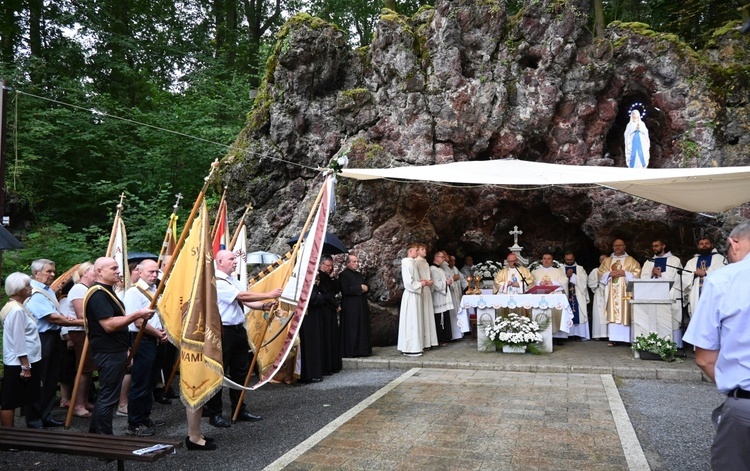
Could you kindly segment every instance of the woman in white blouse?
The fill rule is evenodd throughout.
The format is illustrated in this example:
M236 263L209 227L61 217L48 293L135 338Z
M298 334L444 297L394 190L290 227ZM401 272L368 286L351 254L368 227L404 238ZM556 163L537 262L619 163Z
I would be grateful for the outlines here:
M34 372L34 367L41 359L41 344L35 318L25 307L23 303L31 295L30 276L19 272L11 273L6 279L5 286L6 293L10 299L0 312L0 319L3 323L3 351L4 377L0 391L0 426L13 426L14 418L14 409L26 405L31 402L32 398L38 397L40 393L40 379Z

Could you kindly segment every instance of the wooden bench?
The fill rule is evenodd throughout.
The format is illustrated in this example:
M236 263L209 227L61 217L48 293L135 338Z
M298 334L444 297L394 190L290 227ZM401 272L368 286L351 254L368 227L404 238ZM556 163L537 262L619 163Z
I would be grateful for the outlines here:
M145 462L153 462L172 453L174 449L182 446L183 442L164 439L106 435L82 433L58 430L35 429L6 427L0 427L0 450L18 450L86 456L94 457L109 461L117 460L117 471L123 471L125 460ZM169 448L159 450L142 455L134 454L133 451L149 447L157 444L169 445Z

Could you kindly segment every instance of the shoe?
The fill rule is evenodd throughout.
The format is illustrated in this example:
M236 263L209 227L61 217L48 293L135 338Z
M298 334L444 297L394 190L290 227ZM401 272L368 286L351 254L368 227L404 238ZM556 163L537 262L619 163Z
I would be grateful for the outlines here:
M230 427L231 426L230 422L223 418L224 417L220 414L216 414L218 415L211 416L209 420L209 422L212 426L222 428Z
M187 450L196 451L208 451L215 450L217 447L214 442L209 442L204 436L204 440L207 442L203 445L200 445L196 443L192 442L188 436L185 440L185 445Z
M119 405L117 409L116 414L117 416L126 417L128 416L128 408L127 404L123 405Z
M65 425L65 423L66 422L57 420L50 416L42 421L44 427L60 427Z
M154 419L150 417L148 417L143 421L143 425L144 425L151 428L164 426L166 423L166 421L161 419Z
M420 357L424 354L420 353L403 353L404 356L409 357Z
M239 414L237 418L237 421L259 421L263 419L261 418L263 417L254 415L245 410L244 410L239 413Z
M84 408L82 410L76 409L74 411L73 416L81 418L88 418L92 416L91 412Z
M165 397L169 399L179 399L179 394L172 389L171 388L165 393Z
M310 381L311 383L315 383L322 382L323 380L322 378L318 377L313 377L315 378L311 378Z
M70 404L68 400L62 399L60 401L59 407L62 408L69 408L69 406Z
M166 395L162 394L160 395L154 395L154 401L160 404L166 405L170 405L172 404L172 400L166 397Z
M142 424L137 426L129 425L125 434L138 437L147 437L155 435L154 429L148 427L144 424Z
M208 443L215 443L215 439L212 437L208 437L204 435L202 438Z
M35 422L27 423L27 428L34 429L40 429L44 428L44 427L41 421L37 422Z

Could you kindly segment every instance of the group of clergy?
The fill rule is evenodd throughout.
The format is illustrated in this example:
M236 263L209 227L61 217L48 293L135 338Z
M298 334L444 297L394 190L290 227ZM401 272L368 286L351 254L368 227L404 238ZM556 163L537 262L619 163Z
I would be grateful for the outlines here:
M402 261L402 276L404 287L399 320L399 331L397 348L406 356L415 357L421 356L423 352L433 347L444 346L453 339L462 338L463 334L457 323L457 316L463 291L467 286L466 281L455 265L455 256L450 256L444 251L434 252L431 265L427 261L427 246L421 243L412 243L407 246L407 255Z
M697 305L706 276L728 264L726 258L717 251L709 238L702 237L697 241L696 254L683 266L680 258L669 252L663 240L657 239L652 242L653 258L647 259L643 266L626 252L626 243L621 239L615 239L612 245L613 253L609 256L601 255L599 269L589 275L588 287L594 292L592 311L592 338L609 338L609 346L615 346L619 342L630 343L632 315L628 302L627 282L637 279L659 279L673 282L670 291L673 341L682 348L682 334L685 322L682 309L686 306L689 318Z
M571 324L565 332L559 325L561 317L553 312L553 337L558 343L567 336L579 339L608 339L610 346L631 342L631 329L632 315L629 301L628 282L637 279L659 279L673 282L670 292L673 333L673 340L681 347L682 328L684 328L683 307L691 314L697 304L706 275L727 265L726 258L715 249L711 240L703 237L697 241L696 254L683 266L680 258L669 252L663 240L657 239L652 242L653 258L647 259L643 266L627 253L624 239L613 240L611 255L600 255L599 267L588 272L577 263L573 252L565 251L563 263L555 262L552 253L543 253L541 263L536 263L527 268L519 264L518 257L513 251L507 255L504 267L496 273L493 282L493 294L523 294L536 285L550 287L546 292L558 292L566 295L573 315ZM399 321L398 350L408 356L419 356L425 350L463 335L456 321L456 314L460 309L461 294L466 287L465 275L471 276L472 259L468 255L460 272L455 266L455 257L450 257L444 252L435 252L431 268L426 261L426 246L422 244L410 244L407 248L407 257L402 260L402 273L404 288Z

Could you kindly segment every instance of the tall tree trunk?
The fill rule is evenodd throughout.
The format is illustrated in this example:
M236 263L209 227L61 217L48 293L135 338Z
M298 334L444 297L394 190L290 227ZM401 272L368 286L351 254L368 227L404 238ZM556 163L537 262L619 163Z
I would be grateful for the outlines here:
M43 0L29 0L29 46L31 56L35 58L42 58L42 16ZM38 85L43 82L41 74L37 72L38 68L33 68L30 72L30 76L32 83Z
M15 59L15 50L20 38L20 29L17 18L20 17L20 13L22 9L22 4L21 0L3 0L0 4L0 63L8 69L12 69Z
M594 0L595 24L595 31L596 37L601 38L604 34L604 13L603 9L602 0Z

